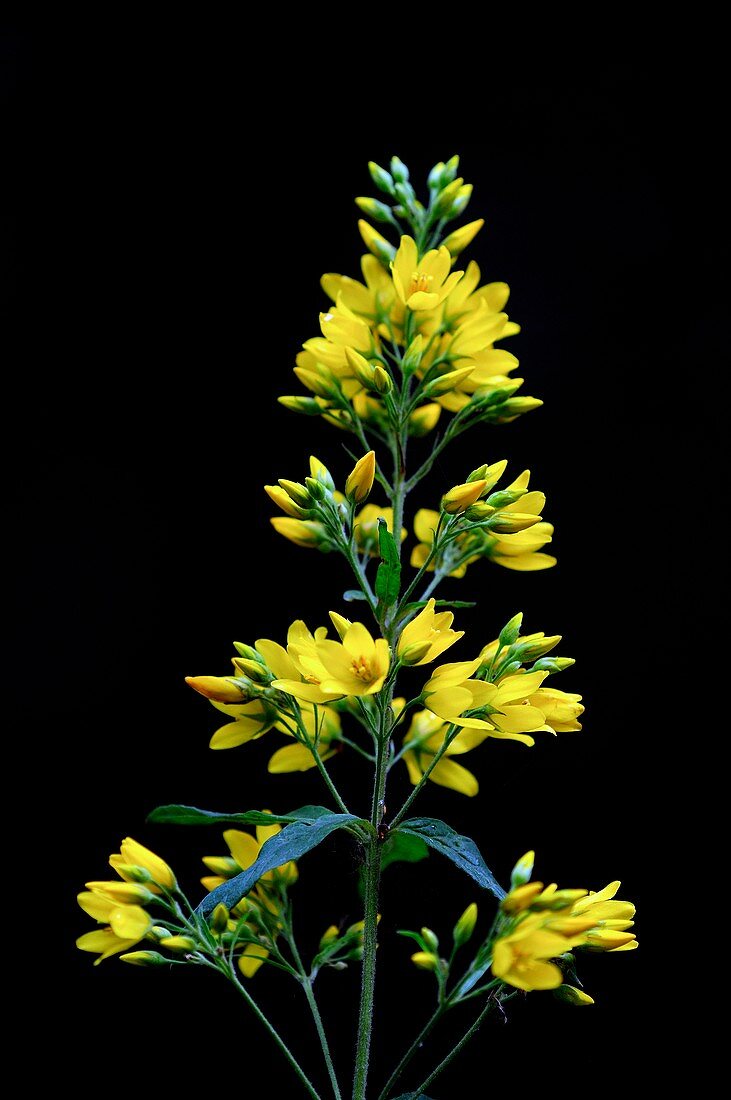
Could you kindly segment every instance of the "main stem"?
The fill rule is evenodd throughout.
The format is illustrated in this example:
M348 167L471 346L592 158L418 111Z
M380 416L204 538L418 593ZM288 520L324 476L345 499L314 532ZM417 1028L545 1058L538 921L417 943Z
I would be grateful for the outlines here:
M368 841L365 853L363 955L362 980L353 1093L353 1100L365 1100L373 1019L376 967L378 900L381 866L381 847L378 835L386 783L386 753L382 738L379 742L373 796L371 819L374 830Z
M353 1100L365 1100L373 1020L376 968L378 901L381 867L381 845L379 830L383 816L388 764L388 739L387 732L390 727L391 705L394 684L390 683L383 691L380 703L380 719L371 814L372 834L367 843L365 858L364 893L363 967L353 1092ZM401 439L397 439L394 453L393 528L395 542L400 554L400 536L406 491L404 449ZM393 652L396 641L398 614L398 605L394 616L384 622L383 631Z

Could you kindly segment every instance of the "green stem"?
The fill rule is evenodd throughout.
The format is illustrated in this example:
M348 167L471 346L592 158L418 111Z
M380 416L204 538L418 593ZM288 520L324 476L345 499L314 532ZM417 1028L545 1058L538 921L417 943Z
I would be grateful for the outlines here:
M462 1038L453 1049L409 1096L417 1099L461 1052L475 1035L493 1005L493 999L489 998L486 1004L477 1018Z
M312 1100L321 1100L320 1095L280 1035L242 984L234 970L226 972L255 1015L263 1025L277 1044L299 1078Z
M329 1045L312 986L311 980L308 976L303 982L303 987L313 1018L320 1042L321 1047L330 1080L336 1100L343 1100L333 1063Z
M388 688L381 710L381 733L378 746L371 815L371 821L374 831L366 846L364 893L363 966L353 1093L353 1100L365 1100L373 1019L376 967L378 904L378 896L381 868L381 848L378 831L382 816L387 773L384 737L392 688Z
M292 909L289 905L285 922L285 936L291 952L314 1021L328 1073L336 1100L343 1100L333 1063L330 1049L326 1034L313 989L313 979L305 970L294 935L292 920Z
M380 1095L378 1100L387 1100L388 1095L399 1079L408 1065L419 1050L422 1044L446 1011L448 1007L443 1004L438 1006L433 1014L406 1052L391 1075Z

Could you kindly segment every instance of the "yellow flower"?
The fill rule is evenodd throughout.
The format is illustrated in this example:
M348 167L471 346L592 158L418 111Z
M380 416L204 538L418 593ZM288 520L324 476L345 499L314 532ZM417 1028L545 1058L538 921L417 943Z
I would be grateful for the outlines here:
M529 733L547 728L542 711L527 702L528 696L537 690L548 674L544 672L518 673L507 677L498 684L470 678L482 662L478 657L475 661L439 666L423 689L424 706L450 724L485 731L486 736L520 741L530 747L535 743ZM467 716L465 712L481 711L485 717Z
M341 695L358 696L373 694L381 689L389 669L390 657L387 641L381 637L375 641L362 623L355 622L350 625L341 642L325 639L316 642L317 654L327 674L321 685L323 691Z
M99 954L95 966L111 955L127 951L147 936L154 923L143 907L165 888L173 891L176 887L176 879L170 867L158 856L129 837L122 841L120 854L111 855L109 862L123 881L94 881L86 883L87 890L77 894L78 905L90 916L105 927L85 934L77 939L76 946L81 950Z
M197 692L211 701L215 701L227 704L240 704L246 701L243 686L239 687L231 678L212 676L187 676L184 681Z
M413 746L404 753L403 760L406 765L411 783L417 785L443 743L449 727L442 719L426 710L415 712L403 742ZM429 779L436 784L456 791L473 798L479 791L478 781L468 769L450 758L468 752L482 742L487 735L487 731L470 729L461 731L453 740L440 760L430 774Z
M366 254L361 257L361 268L365 284L347 276L329 273L322 276L321 283L323 289L336 305L342 305L368 321L375 321L379 314L391 309L395 300L395 292L392 280L383 266L373 255Z
M404 662L422 665L434 660L461 638L465 632L450 630L455 616L450 612L435 613L435 600L431 597L424 608L402 631L397 648L398 655ZM429 648L420 659L414 662L408 660L409 648L424 643L429 643Z
M108 861L124 881L129 882L139 881L135 877L134 869L140 868L150 876L150 880L144 883L152 893L160 893L162 888L173 891L177 885L175 876L169 865L153 852L131 838L127 837L122 841L119 854L113 854Z
M529 696L529 703L543 712L545 724L555 733L573 731L580 731L582 727L578 719L585 709L581 702L582 696L577 694L564 692L560 690L541 687L537 692Z
M213 734L209 743L210 748L216 750L230 749L260 738L274 727L278 718L278 711L262 700L255 700L246 704L232 705L220 704L212 700L214 707L232 720L217 729Z
M297 620L289 628L287 650L270 641L262 652L276 677L271 686L293 696L302 703L321 704L340 698L344 692L326 688L323 682L329 678L329 671L323 664L318 649L318 642L326 638L327 630L324 626L316 629L314 636L303 621Z
M463 272L454 272L450 275L451 257L447 249L443 247L428 252L419 260L416 242L410 236L402 236L400 246L391 265L394 285L399 299L410 309L415 311L432 310L446 298L462 278Z
M555 989L562 984L562 972L554 963L547 961L563 954L567 949L567 940L560 935L526 924L518 924L514 931L496 941L493 948L492 973L498 978L517 988L528 991L539 989Z
M541 521L540 514L545 504L545 494L529 490L530 471L523 471L504 491L492 492L506 464L501 462L481 468L486 485L481 489L482 499L474 498L465 515L470 529L459 532L427 567L430 572L436 568L453 577L463 577L468 566L481 558L487 558L508 568L520 570L545 569L555 564L556 559L548 555L535 552L551 541L553 526ZM428 560L439 521L439 512L422 508L415 515L414 531L418 541L411 554L411 565L419 569ZM449 491L455 495L455 504L450 510L458 512L462 501L457 499L457 491L466 491L480 482L473 481Z
M323 762L331 758L338 750L341 743L339 737L341 728L340 717L331 707L323 706L315 707L307 703L300 703L301 717L312 743ZM317 766L310 747L300 742L279 748L271 757L268 764L268 772L275 774L305 771ZM289 730L285 730L289 735L293 736Z

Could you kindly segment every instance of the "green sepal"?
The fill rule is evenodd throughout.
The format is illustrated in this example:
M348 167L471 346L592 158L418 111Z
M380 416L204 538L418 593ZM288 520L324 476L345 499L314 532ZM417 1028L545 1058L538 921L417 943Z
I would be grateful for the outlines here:
M440 819L424 818L413 818L402 822L398 827L398 831L421 838L426 844L446 857L472 878L483 888L488 890L499 899L506 897L506 891L500 886L487 865L473 840L459 834Z

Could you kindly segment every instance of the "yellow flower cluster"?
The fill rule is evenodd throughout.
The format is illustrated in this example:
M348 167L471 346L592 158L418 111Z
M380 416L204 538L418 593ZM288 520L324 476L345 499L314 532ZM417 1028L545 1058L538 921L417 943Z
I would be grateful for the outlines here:
M365 221L358 223L369 253L361 259L363 282L336 273L323 276L322 285L333 304L319 316L321 335L307 340L297 358L295 373L312 397L288 396L279 399L287 408L310 415L319 415L340 428L352 431L358 418L380 433L388 430L390 411L387 403L394 385L413 377L418 387L407 418L409 435L425 435L435 427L442 412L477 414L494 422L507 422L541 404L536 398L514 396L524 380L509 377L519 364L515 356L494 344L520 331L504 311L510 288L499 282L480 285L481 272L474 261L464 270L451 271L455 259L483 226L479 219L448 235L443 244L420 255L414 238L404 234L397 251ZM384 341L397 352L398 372L384 352ZM368 211L373 200L362 199L357 201Z
M556 989L563 984L563 971L555 961L576 947L613 953L630 951L637 947L636 935L629 930L634 924L635 905L615 898L621 882L615 881L596 893L580 889L559 889L555 883L545 886L540 882L526 882L516 885L502 901L500 926L493 945L492 973L504 982L523 990ZM532 851L521 860L532 867Z
M120 853L111 856L109 862L122 881L94 881L86 883L86 890L78 895L78 903L83 910L104 927L77 938L76 945L80 950L98 953L95 965L111 955L128 951L151 933L154 923L146 908L158 895L176 890L176 880L172 870L162 859L139 843L128 837L121 842ZM162 946L175 947L171 936L162 928L162 935L150 937Z
M440 512L430 509L421 509L415 515L414 532L418 542L411 553L411 565L454 577L463 577L469 565L481 558L487 558L507 568L522 571L542 570L554 566L557 559L540 551L551 541L554 526L543 521L541 514L547 500L541 491L529 491L530 471L525 470L503 490L493 491L507 466L506 460L476 469L465 484L453 487L442 499ZM449 529L445 529L444 514L455 517Z
M519 637L517 624L510 644L502 644L500 639L488 644L474 660L443 665L434 670L421 695L425 708L415 712L403 740L402 754L412 783L417 784L428 769L431 781L471 797L479 792L477 777L452 757L464 755L490 738L518 741L530 747L535 743L533 735L538 732L556 733L582 729L578 718L583 712L580 695L542 686L546 677L574 664L570 658L549 658L545 656L560 640L560 636L547 637L542 633ZM403 708L404 700L393 701L397 714ZM529 671L520 665L529 661L535 662ZM510 622L518 624L521 616Z

